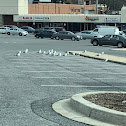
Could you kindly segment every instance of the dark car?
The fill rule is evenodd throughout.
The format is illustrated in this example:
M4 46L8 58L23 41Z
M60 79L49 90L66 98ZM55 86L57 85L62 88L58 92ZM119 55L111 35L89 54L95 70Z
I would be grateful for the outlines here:
M53 34L51 38L55 38L57 40L62 39L60 40L66 39L70 39L74 41L77 40L78 41L82 38L78 35L76 35L72 32L68 31L59 31L61 32L57 32L56 34Z
M56 32L52 30L47 30L49 31L42 31L39 33L35 34L36 39L37 38L41 38L39 37L44 38L51 38L54 33L56 33Z
M29 26L24 26L20 28L28 32L29 33L34 33L35 31L35 29Z
M50 30L54 31L56 30L52 27L44 27L36 29L35 28L35 33L39 33L43 31L49 31Z
M119 48L126 47L126 36L122 35L105 35L104 37L100 38L95 38L91 39L91 44L95 45L93 46L97 46L100 45L98 46L107 45L117 46Z
M35 33L38 33L42 31L53 30L57 32L62 31L66 31L65 28L61 27L41 27L43 28L35 29Z
M61 27L52 27L54 28L56 32L62 31L66 31L65 28Z

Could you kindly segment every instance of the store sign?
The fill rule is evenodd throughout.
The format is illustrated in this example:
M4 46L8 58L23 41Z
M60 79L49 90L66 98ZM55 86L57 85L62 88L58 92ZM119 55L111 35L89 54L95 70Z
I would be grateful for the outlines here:
M38 21L36 20L43 21L49 21L50 19L51 18L47 17L36 16L35 15L34 20Z
M92 17L86 16L86 18L84 19L94 21L96 20L99 20L99 17Z
M19 15L18 20L33 20L33 17L31 16L20 16Z
M18 21L30 21L28 20L35 21L49 21L50 19L50 17L46 17L36 16L19 16L18 19Z
M105 22L120 22L120 18L105 18Z

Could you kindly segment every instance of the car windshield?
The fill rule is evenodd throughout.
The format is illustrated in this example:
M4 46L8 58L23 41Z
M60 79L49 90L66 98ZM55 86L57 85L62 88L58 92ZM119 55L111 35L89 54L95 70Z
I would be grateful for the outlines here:
M75 34L72 32L68 32L73 35Z

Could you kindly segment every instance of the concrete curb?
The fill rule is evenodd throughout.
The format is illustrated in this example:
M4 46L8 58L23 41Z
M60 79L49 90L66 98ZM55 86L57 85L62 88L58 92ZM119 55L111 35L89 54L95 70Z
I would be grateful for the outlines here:
M126 92L105 92L101 91L103 92L97 92L83 93L74 95L69 99L62 100L55 103L52 106L55 111L63 116L64 116L70 119L80 122L96 126L126 126L126 113L113 110L103 107L100 106L90 102L84 99L83 96L91 94L106 93L126 93Z
M107 61L120 64L126 65L126 58L124 57L122 57L110 55L99 53L99 56L98 53L91 52L85 51L87 52L81 51L68 51L68 53L77 55L80 54L78 55L86 57L100 60L104 60L104 62L107 58Z

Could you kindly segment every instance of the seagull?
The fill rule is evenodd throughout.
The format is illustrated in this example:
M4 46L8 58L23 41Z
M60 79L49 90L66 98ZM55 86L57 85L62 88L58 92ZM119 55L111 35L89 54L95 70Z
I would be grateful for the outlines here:
M20 56L21 55L20 50L16 55L16 56Z
M108 60L108 58L104 59L105 62L109 61Z
M21 51L18 52L21 53Z
M39 49L38 53L42 53L41 49L40 51Z
M62 56L62 54L60 52L58 56Z
M24 53L28 53L28 49L26 49Z

